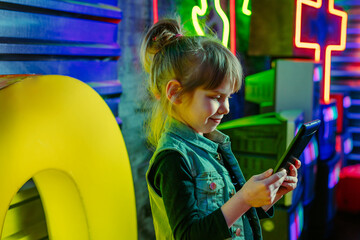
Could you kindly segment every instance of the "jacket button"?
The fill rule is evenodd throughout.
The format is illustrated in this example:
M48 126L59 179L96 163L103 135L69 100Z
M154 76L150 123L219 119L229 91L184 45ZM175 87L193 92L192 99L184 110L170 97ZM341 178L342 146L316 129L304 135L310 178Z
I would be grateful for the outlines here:
M235 236L240 236L241 231L240 228L237 228L235 234L237 235Z
M209 186L209 187L211 190L215 190L217 186L215 182L211 182Z

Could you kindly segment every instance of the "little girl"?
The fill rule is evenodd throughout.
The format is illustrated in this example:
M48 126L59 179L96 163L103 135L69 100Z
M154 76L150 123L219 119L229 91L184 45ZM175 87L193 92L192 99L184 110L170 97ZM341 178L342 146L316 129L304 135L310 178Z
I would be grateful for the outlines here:
M297 170L300 166L300 160L295 160L295 166L291 164L289 176L285 170L273 174L272 168L252 177L246 182L238 164L231 150L229 137L216 130L224 115L229 112L229 97L241 87L242 69L236 57L215 38L196 36L184 36L177 20L166 19L158 22L150 28L142 43L141 57L145 70L150 74L149 89L154 97L154 104L149 124L149 142L156 148L147 173L147 179L154 226L157 239L194 239L198 240L209 239L262 239L259 218L270 217L274 214L272 205L288 192L297 186Z

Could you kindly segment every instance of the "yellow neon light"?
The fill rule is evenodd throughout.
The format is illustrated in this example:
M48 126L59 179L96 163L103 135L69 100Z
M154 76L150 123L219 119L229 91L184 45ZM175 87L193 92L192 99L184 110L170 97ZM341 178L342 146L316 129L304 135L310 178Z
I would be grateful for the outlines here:
M198 15L200 16L204 16L208 7L207 2L207 0L201 0L201 8L198 6L194 6L192 10L192 19L195 30L196 31L198 35L203 36L205 35L204 32L200 26L198 20Z
M338 10L334 8L334 0L329 0L329 13L341 17L341 27L340 40L340 44L338 45L328 45L326 48L325 53L325 57L324 78L324 101L325 103L329 103L330 99L330 84L331 78L330 80L331 62L331 52L334 51L341 51L345 50L346 44L346 40L347 18L347 13L343 11Z
M347 16L347 13L334 8L334 0L329 0L328 11L330 14L335 15L341 17L341 22L340 45L327 45L325 48L324 71L323 88L323 101L328 104L330 100L330 85L331 57L331 51L342 51L345 49L346 43ZM316 8L320 8L322 5L322 0L313 1L309 0L298 0L297 3L296 13L295 32L295 46L302 48L315 49L314 61L319 62L320 60L320 55L321 51L320 46L318 43L301 42L301 21L302 5L304 4Z
M215 10L222 20L223 24L223 30L222 41L223 45L227 47L228 46L230 31L230 23L228 18L222 9L220 4L220 0L215 0ZM194 6L192 10L192 19L195 30L198 35L202 36L206 35L205 34L199 23L198 19L198 15L200 16L204 16L206 12L208 7L207 0L201 0L201 8L198 6Z
M220 4L220 0L215 0L215 9L218 14L221 18L223 23L223 31L222 42L225 47L229 46L228 45L230 30L230 25L229 20L226 15L222 9Z
M251 0L244 0L243 3L242 7L242 11L245 15L249 16L253 13L248 9L249 3L249 1Z

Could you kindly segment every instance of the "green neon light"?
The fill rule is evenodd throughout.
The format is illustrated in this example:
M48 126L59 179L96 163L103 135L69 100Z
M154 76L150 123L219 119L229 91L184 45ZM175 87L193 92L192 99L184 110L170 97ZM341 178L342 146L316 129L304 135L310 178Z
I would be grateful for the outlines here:
M245 15L249 16L253 13L248 9L249 5L249 1L251 0L244 0L243 2L242 11Z
M207 0L201 0L201 8L198 6L194 6L192 10L192 19L195 30L196 31L198 35L203 36L205 35L204 32L200 26L198 20L198 15L200 16L204 16L208 7L207 2Z
M220 0L215 0L215 9L218 14L221 18L223 22L223 33L222 42L225 47L229 46L228 45L230 30L230 25L229 20L226 15L222 9L220 4Z
M192 10L192 19L195 30L199 36L204 36L205 34L203 30L200 26L198 19L198 15L200 16L204 16L206 12L208 7L207 0L201 0L201 8L198 6L194 6ZM220 4L220 0L215 0L215 10L222 20L223 24L223 32L222 41L223 45L227 47L228 46L230 30L230 25L229 20L226 15L222 9Z

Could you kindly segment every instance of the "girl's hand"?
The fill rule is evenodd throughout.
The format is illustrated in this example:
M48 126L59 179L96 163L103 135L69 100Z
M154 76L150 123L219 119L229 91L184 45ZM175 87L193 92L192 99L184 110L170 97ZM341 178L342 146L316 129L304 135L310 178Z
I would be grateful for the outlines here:
M297 175L297 168L298 170L301 166L301 162L296 158L293 158L294 162L294 166L293 164L290 164L289 169L290 171L288 175L285 179L278 191L277 194L277 195L279 198L289 192L295 189L297 185L298 180Z
M273 204L276 197L278 191L282 185L287 175L285 170L280 171L272 175L273 171L274 170L270 169L265 172L261 174L252 176L244 185L240 191L243 196L246 203L253 207L260 207L265 205L269 205Z

